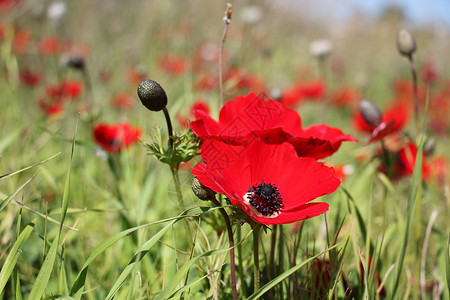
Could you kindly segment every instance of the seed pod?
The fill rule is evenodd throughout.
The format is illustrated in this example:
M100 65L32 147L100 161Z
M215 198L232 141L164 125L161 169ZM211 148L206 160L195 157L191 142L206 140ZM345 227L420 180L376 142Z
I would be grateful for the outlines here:
M66 66L69 67L79 70L81 70L85 68L85 63L84 59L81 56L73 55L69 57L68 57L66 62Z
M416 43L414 38L406 29L402 29L398 32L397 37L397 48L401 55L402 55L410 57L415 52L416 48Z
M163 88L156 82L150 79L146 79L139 84L137 91L138 96L143 105L148 109L152 111L161 111L166 107L167 103L167 96Z
M372 126L377 126L380 124L382 116L381 112L376 105L372 102L368 100L365 99L360 101L359 106L359 111L367 125Z
M210 200L215 197L215 192L209 188L200 183L200 182L197 177L194 177L192 181L192 189L194 193L199 199L207 201Z

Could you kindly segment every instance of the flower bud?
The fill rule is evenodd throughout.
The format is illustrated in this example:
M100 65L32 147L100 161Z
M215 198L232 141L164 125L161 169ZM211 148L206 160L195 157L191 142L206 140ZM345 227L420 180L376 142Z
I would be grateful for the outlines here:
M166 107L167 103L167 96L163 88L156 82L150 79L146 79L139 84L137 91L138 96L143 105L148 109L152 111L161 111Z
M216 194L214 191L200 183L200 182L197 177L194 177L192 181L192 189L194 193L199 199L207 201L207 200L211 200L215 195Z
M401 55L407 56L409 57L415 52L416 48L416 43L414 38L406 29L402 29L398 32L397 37L397 48Z
M319 39L311 42L310 45L309 50L312 55L319 58L324 58L329 55L332 49L332 44L330 40L326 39Z
M363 118L367 125L372 126L377 126L380 124L382 115L381 112L376 105L372 102L368 100L364 99L365 100L361 100L358 107L361 114Z
M70 56L65 58L63 62L63 65L68 68L71 68L79 70L83 70L85 67L85 62L83 57L76 55L72 55Z

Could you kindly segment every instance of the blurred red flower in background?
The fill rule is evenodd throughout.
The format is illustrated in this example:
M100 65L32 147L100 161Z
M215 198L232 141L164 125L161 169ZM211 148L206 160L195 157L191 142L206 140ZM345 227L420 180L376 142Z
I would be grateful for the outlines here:
M133 108L136 102L135 97L130 93L126 92L122 92L116 94L112 97L111 102L113 106L114 107L118 109L123 109L125 110Z
M61 52L61 48L62 48L60 40L56 37L55 37L49 36L51 37L43 37L38 41L37 45L38 53L42 55L53 55L58 54Z
M12 49L13 53L18 54L22 54L26 52L30 46L31 42L31 34L29 30L27 29L18 29L15 33L14 40L13 39Z
M234 146L215 140L206 140L201 147L201 154L204 162L200 162L192 169L192 174L196 176L203 185L227 196L233 205L237 205L256 222L267 225L274 224L285 224L318 216L328 210L329 204L321 202L315 203L309 202L319 197L334 192L340 183L333 169L322 164L309 157L298 157L293 146L287 143L276 145L269 145L258 139L247 146Z
M19 74L21 84L26 86L33 87L38 86L41 81L41 77L40 73L36 72L33 72L27 69L23 70L21 70Z
M187 64L188 64L185 58L172 54L165 54L158 58L158 63L161 68L167 72L172 75L180 75L186 72Z
M62 102L52 101L46 101L43 99L37 100L37 104L40 110L48 117L59 115L63 113L64 111L64 107Z
M392 179L397 180L403 177L412 175L415 166L417 155L417 147L413 142L409 142L399 150L392 153L387 152L383 151L380 168L380 171L384 173ZM431 171L425 153L423 153L422 160L422 179L427 181L430 177ZM388 157L388 159L384 158Z
M129 147L131 144L136 143L141 135L141 129L137 128L133 128L129 123L125 122L123 123L115 124L111 124L99 123L95 126L93 132L94 138L96 142L101 148L110 153L117 153L122 151L122 149Z
M53 99L75 99L79 96L80 96L83 91L83 85L80 81L70 80L66 80L58 83L54 85L47 86L46 88L46 92L49 97Z
M323 97L325 93L325 85L323 81L318 80L318 81L305 82L301 82L288 89L284 91L281 98L281 102L288 107L292 107L301 103L307 100L315 99L315 100L319 99Z
M343 87L339 89L334 91L331 95L331 103L332 103L338 106L348 106L352 107L356 106L358 102L362 99L362 95L360 91L352 87Z
M408 110L409 106L398 103L384 111L381 116L381 120L380 124L376 125L369 125L358 110L354 114L352 120L354 128L361 132L363 132L371 134L371 139L367 142L370 143L375 142L380 140L391 134L398 132L404 128L409 119L409 114Z

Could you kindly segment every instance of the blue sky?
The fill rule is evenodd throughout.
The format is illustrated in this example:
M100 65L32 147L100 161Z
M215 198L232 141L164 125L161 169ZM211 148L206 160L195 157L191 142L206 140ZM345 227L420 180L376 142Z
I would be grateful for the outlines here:
M344 18L351 15L356 11L361 11L374 18L378 17L386 6L393 5L402 7L409 21L414 25L432 24L439 25L446 24L450 29L450 0L313 0L309 1L301 0L280 0L280 3L284 3L292 9L297 9L301 12L306 13L305 15L314 18L321 17L328 20Z
M358 8L371 14L378 15L385 6L394 4L403 8L405 13L412 22L425 23L444 23L450 26L450 0L343 0L342 2L347 4L348 9Z

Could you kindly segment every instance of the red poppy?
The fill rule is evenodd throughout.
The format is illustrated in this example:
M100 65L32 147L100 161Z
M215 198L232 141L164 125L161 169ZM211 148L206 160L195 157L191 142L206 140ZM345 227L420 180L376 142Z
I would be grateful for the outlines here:
M388 109L383 112L380 124L376 125L369 125L364 119L360 112L358 110L353 116L353 125L357 130L371 134L371 137L368 143L378 141L393 133L397 132L404 128L409 118L409 114L406 106L399 103Z
M408 142L405 147L404 145L400 150L391 152L391 151L386 152L385 150L381 151L379 155L382 163L379 168L380 171L388 175L392 180L397 180L405 176L411 176L413 173L416 161L417 153L417 148L414 143ZM423 153L422 160L422 178L425 180L429 179L431 172L430 167L426 159L426 155L427 154Z
M106 151L110 153L117 153L126 148L132 144L137 142L141 134L141 130L138 128L134 128L128 123L124 122L124 123L108 125L110 124L99 123L95 126L93 134L95 139L96 143L100 146Z
M36 86L40 83L41 79L41 75L37 72L33 72L29 70L25 69L27 70L22 70L19 75L21 84L32 87Z
M82 92L83 90L83 86L81 82L73 80L68 80L60 82L54 85L49 86L46 88L46 92L49 97L56 100L59 100L67 98L74 99L78 97Z
M423 82L427 84L429 83L433 83L437 81L439 75L438 70L434 62L432 61L427 61L422 67L421 75Z
M129 109L133 108L136 102L135 98L132 94L124 92L123 93L119 93L113 96L111 102L114 107L118 109Z
M64 111L63 103L54 101L48 102L42 99L37 102L39 108L46 116L51 117L49 116L54 116L62 114Z
M140 67L138 68L132 68L128 69L125 75L126 80L133 86L138 86L140 82L141 82L147 78L147 72Z
M361 92L358 90L354 88L350 87L343 87L333 92L331 96L331 102L336 105L341 106L355 106L362 98Z
M450 184L449 180L450 178L450 165L448 160L444 157L436 157L431 161L430 176L433 178L437 181L439 185L443 186L446 184Z
M25 29L18 29L15 34L13 42L12 49L13 53L17 54L21 54L26 52L28 49L30 45L31 39L31 34L29 30Z
M255 92L259 92L263 90L263 83L253 74L245 70L241 69L232 68L227 71L224 77L224 81L228 84L230 89L243 89Z
M187 64L187 62L183 57L172 54L164 54L158 59L158 63L160 67L170 74L173 75L179 75L183 74L186 70Z
M416 162L417 152L417 148L415 144L410 142L398 152L397 160L395 161L394 168L395 172L394 177L409 176L413 174L414 167ZM425 154L423 154L422 167L422 176L424 180L428 179L430 174L430 169L426 160Z
M270 100L264 101L259 97L254 94L250 94L244 97L238 97L234 100L226 103L220 112L218 122L211 118L209 114L203 111L196 111L197 120L191 123L191 128L195 134L199 136L202 140L211 139L220 140L226 143L236 145L244 145L250 143L253 139L258 138L269 144L279 144L287 141L293 144L296 148L299 156L309 156L317 159L329 156L337 150L343 141L357 141L356 139L343 133L339 129L330 127L323 124L314 125L302 130L301 119L298 113L294 110L287 108L279 102L274 100Z
M230 200L233 205L237 205L256 222L267 225L274 224L285 224L314 217L326 212L330 205L321 202L315 203L309 202L319 197L334 192L340 183L333 169L322 164L309 157L298 157L294 148L288 143L276 145L269 145L257 139L247 146L233 146L214 140L208 140L201 146L201 154L204 162L199 162L193 169L192 174L196 176L202 184L219 193L225 194Z
M319 99L323 97L325 92L325 86L323 82L319 80L319 81L306 82L302 82L297 84L291 88L287 89L283 94L281 98L281 102L288 107L292 107L306 100L311 99Z
M54 55L60 53L61 49L61 43L59 39L55 37L42 37L38 42L38 52L43 55Z

